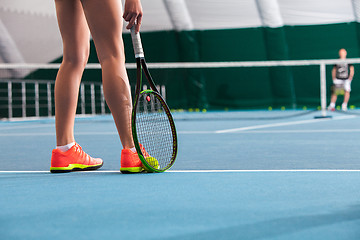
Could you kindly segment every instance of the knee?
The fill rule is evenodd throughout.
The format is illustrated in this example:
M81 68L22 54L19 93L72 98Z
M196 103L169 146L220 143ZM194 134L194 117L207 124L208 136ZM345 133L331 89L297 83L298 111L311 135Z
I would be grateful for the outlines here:
M109 54L107 55L99 56L99 63L103 66L110 65L125 66L125 56L122 54Z
M109 63L110 64L114 63L115 64L125 64L125 55L124 48L122 42L123 41L115 41L119 44L111 43L107 44L104 48L104 46L100 46L97 48L98 56L99 61L101 65Z
M63 64L65 64L74 68L84 69L87 63L89 56L89 48L81 48L83 49L78 49L75 51L65 52L64 50L63 60Z

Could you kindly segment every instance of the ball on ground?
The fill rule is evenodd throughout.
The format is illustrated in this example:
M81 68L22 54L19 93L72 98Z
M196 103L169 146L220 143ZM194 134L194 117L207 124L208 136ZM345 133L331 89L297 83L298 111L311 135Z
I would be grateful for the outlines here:
M159 168L159 164L157 159L153 157L147 157L146 160L148 164L149 162L149 166L150 164L153 168L157 169Z

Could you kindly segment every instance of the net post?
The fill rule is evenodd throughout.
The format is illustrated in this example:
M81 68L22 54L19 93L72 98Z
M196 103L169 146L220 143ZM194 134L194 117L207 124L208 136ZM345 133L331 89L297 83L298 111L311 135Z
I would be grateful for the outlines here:
M91 83L90 87L91 101L91 107L92 115L95 115L96 114L95 103L95 88L94 83Z
M10 80L7 85L8 85L8 117L10 120L13 116L13 111L12 107L13 109L12 102L13 104L12 93L12 83Z
M320 94L321 112L321 116L316 116L313 118L331 118L331 116L327 115L326 106L326 98L327 100L326 93L326 64L325 62L321 62L320 65Z
M81 109L81 114L84 115L85 113L85 87L83 83L81 83L80 88L80 93Z
M39 117L40 113L39 115L39 83L37 82L36 81L34 86L35 94L35 116L38 117Z
M100 85L101 102L101 114L103 114L104 116L105 112L105 100L103 90L103 84Z
M22 116L23 118L26 117L26 86L24 80L22 83L21 81L21 85L22 101Z
M48 115L49 117L52 116L52 103L51 88L51 83L48 82L47 85L47 99Z
M161 85L161 94L164 100L166 101L166 89L165 85Z

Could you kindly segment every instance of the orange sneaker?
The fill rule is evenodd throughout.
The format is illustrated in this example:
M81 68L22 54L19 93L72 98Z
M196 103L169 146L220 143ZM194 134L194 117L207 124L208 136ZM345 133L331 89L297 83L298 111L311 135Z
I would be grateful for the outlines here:
M123 173L137 173L142 172L145 170L149 172L153 171L149 169L144 165L143 165L136 151L134 154L130 149L123 149L121 153L121 166L120 171ZM159 168L159 164L157 160L155 158L151 157L142 145L140 143L141 152L142 150L143 155L148 162L149 163L155 168Z
M122 149L121 154L121 166L120 171L123 173L138 173L143 171L143 166L141 160L140 160L138 155L137 152L133 152L129 149Z
M82 171L95 170L99 168L103 165L103 160L99 158L92 158L82 150L81 146L76 143L68 151L64 152L58 149L53 149L52 153L51 162L50 173L59 173L75 171Z

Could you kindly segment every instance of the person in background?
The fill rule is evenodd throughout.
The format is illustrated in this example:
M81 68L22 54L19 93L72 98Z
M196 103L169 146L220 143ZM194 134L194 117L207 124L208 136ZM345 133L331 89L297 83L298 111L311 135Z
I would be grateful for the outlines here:
M333 85L332 86L332 92L330 105L328 106L328 110L335 111L336 103L339 88L344 90L344 99L341 108L343 111L347 111L348 102L350 97L351 87L351 83L353 79L354 73L354 66L350 64L344 62L344 63L335 64L333 67L332 72ZM341 60L345 60L347 56L347 51L343 48L339 50L339 56Z

